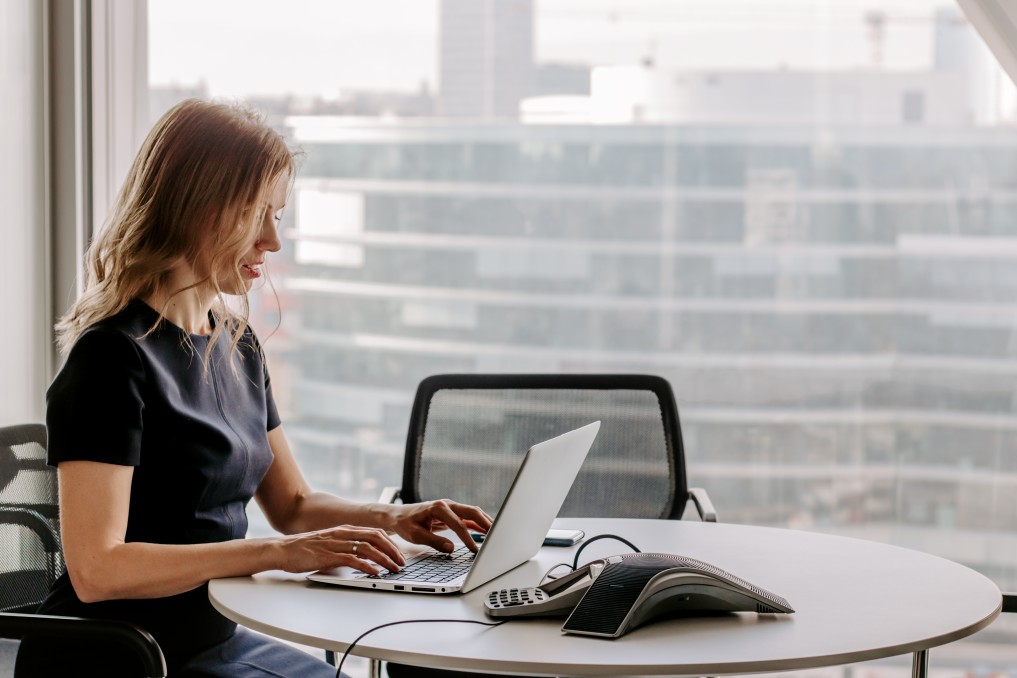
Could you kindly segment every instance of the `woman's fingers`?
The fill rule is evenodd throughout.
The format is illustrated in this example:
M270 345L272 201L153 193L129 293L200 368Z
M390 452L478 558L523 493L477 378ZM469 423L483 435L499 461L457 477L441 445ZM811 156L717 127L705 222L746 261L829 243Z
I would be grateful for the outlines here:
M388 558L398 568L405 564L405 558L398 546L392 540L384 530L371 528L362 528L368 533L369 538L364 540L372 550L372 553L377 553Z
M445 500L434 502L433 506L434 514L434 519L441 521L448 529L452 530L471 551L476 552L478 548L471 535L468 528L464 523L459 514L462 509L474 508Z
M471 530L486 532L492 525L492 519L479 507L444 499L389 508L394 518L392 530L411 542L429 546L439 551L447 553L454 550L454 541L435 533L447 529L453 531L465 545L475 552L479 549L470 534Z
M293 571L306 571L341 566L348 566L372 574L381 573L379 567L391 571L398 571L405 563L405 559L396 545L382 529L341 526L334 528L289 537L290 555L286 569Z
M470 533L471 529L486 532L492 523L490 517L478 507L446 500L437 500L424 505L426 512L426 519L416 532L414 540L431 546L439 551L450 552L455 547L451 541L438 535L433 534L434 530L447 529L452 530L471 551L476 552L478 548Z
M349 542L351 546L346 565L371 574L380 574L379 566L390 571L398 571L402 565L369 541L355 541ZM400 556L403 565L404 561Z
M483 510L476 506L454 503L450 504L467 526L485 532L489 530L493 523L493 519Z
M360 563L372 561L391 571L398 571L405 563L405 559L399 549L387 534L382 530L367 528L336 528L340 542L338 551L343 554L345 545L350 556ZM355 565L359 570L364 568Z

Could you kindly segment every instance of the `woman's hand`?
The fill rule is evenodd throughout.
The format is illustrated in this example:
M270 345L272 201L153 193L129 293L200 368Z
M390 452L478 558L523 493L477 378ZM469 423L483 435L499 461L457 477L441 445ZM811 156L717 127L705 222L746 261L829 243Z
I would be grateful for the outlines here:
M486 533L492 525L492 519L479 507L459 503L446 499L411 504L386 506L390 523L388 529L408 541L429 546L439 551L447 553L454 549L453 541L440 536L434 533L446 529L452 530L471 551L475 552L479 549L469 533L471 529Z
M281 562L279 568L289 572L303 572L342 566L347 566L371 574L380 574L381 568L397 572L406 562L398 548L385 531L380 529L345 525L327 529L280 537L273 540L281 551Z

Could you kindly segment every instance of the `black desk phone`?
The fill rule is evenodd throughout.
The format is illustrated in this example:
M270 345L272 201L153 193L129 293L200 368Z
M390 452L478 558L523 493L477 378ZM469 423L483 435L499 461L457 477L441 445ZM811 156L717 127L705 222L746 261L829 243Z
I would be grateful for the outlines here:
M746 611L760 613L794 613L793 609L785 599L705 562L677 555L653 553L631 553L595 560L574 572L537 587L494 590L490 592L485 602L486 612L491 617L540 616L568 616L561 630L567 633L616 638L645 623L666 615Z

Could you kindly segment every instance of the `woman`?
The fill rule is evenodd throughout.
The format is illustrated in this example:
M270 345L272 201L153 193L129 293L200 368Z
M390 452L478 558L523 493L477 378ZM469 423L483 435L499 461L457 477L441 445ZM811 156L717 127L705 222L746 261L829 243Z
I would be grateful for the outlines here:
M168 111L149 134L129 173L109 224L88 250L89 278L85 292L58 326L59 340L69 357L47 393L48 461L57 466L66 571L55 583L40 612L128 620L153 633L165 653L171 676L332 676L334 669L302 652L236 627L212 608L207 597L208 580L274 569L299 572L344 565L372 573L398 569L405 562L389 534L450 551L453 543L433 532L447 526L475 551L468 529L487 530L491 519L478 508L444 500L403 506L355 503L311 490L300 472L280 424L261 347L247 322L247 293L262 276L267 254L281 249L277 226L294 174L294 159L281 137L254 114L239 107L189 100ZM86 673L99 667L102 676L132 675L130 656L92 645L48 647L44 639L28 638L21 645L16 673L19 677ZM248 540L245 507L253 495L280 536Z

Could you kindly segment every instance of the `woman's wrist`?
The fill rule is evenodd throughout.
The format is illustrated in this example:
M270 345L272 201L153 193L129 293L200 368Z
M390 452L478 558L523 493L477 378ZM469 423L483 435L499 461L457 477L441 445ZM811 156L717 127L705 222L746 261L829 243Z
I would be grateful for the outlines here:
M287 540L287 535L280 535L245 540L255 549L254 559L257 564L258 572L273 570L286 570L286 555L285 544Z
M377 502L368 502L362 505L362 520L361 524L366 527L373 527L382 529L389 533L395 531L396 521L394 514L394 505Z

